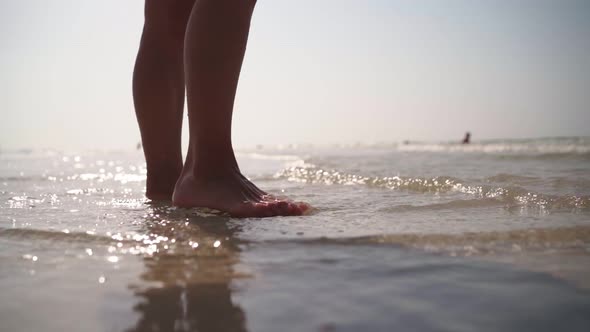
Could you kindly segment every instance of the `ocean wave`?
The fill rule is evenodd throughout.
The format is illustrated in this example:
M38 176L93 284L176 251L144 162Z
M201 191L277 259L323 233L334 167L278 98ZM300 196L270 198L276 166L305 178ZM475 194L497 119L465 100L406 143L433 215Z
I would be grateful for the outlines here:
M10 228L0 227L0 240L4 239L31 242L29 243L46 242L55 243L59 246L65 244L69 248L73 247L102 249L103 253L114 254L126 254L150 257L157 254L180 258L187 257L223 255L229 251L227 238L207 233L197 232L185 221L184 223L170 220L154 220L145 222L149 227L149 233L124 232L71 231L67 229L58 230L54 229L19 228ZM218 225L220 222L211 222ZM190 213L195 214L195 210Z
M483 199L475 199L459 200L455 200L448 202L423 205L412 205L406 204L387 207L380 209L381 212L395 213L399 212L420 211L454 210L457 209L474 208L496 206L505 204L500 200L492 198L485 198Z
M0 177L0 182L18 182L37 181L42 181L45 179L42 177L22 176L3 176L5 177Z
M265 154L261 153L241 152L236 152L236 157L242 157L252 159L264 160L285 161L297 161L301 159L300 157L296 155L282 154Z
M584 226L574 227L546 228L489 232L473 232L458 234L390 234L349 238L325 238L305 240L297 240L297 242L324 244L359 245L393 245L420 249L430 252L447 253L464 256L477 255L489 255L506 253L537 252L560 250L577 250L587 254L590 250L590 227Z
M527 158L535 157L536 158L550 159L561 158L569 156L582 157L590 157L590 144L558 144L550 143L528 142L523 143L515 142L502 142L500 143L474 143L470 144L448 143L436 143L432 144L426 143L406 144L398 145L397 150L403 152L426 152L449 153L478 153L502 156L506 158L514 157Z
M4 228L0 227L0 238L6 238L31 241L42 240L62 242L79 242L89 244L109 244L115 242L115 240L108 236L99 235L92 232L71 232L68 230L63 230L59 231L55 230L49 230L26 228Z
M502 173L486 178L485 180L489 182L508 182L529 183L533 183L539 181L540 179L536 177L528 176L517 175L511 174Z
M258 152L265 153L269 152L292 153L300 154L304 152L328 150L375 150L387 150L401 152L424 152L447 153L477 153L501 156L511 156L553 158L560 158L566 156L583 156L590 157L590 137L548 137L544 138L520 139L490 139L473 141L469 144L463 144L458 141L417 141L391 142L365 143L360 142L352 144L333 144L329 145L313 144L282 146L266 146Z
M506 204L534 206L546 209L585 209L590 208L590 196L569 196L548 195L531 192L520 186L498 187L487 185L472 185L466 184L461 179L445 176L441 176L430 178L418 178L394 176L390 177L375 177L344 173L337 170L325 170L311 164L301 166L289 167L276 174L275 177L292 181L314 184L337 185L357 185L394 190L404 190L421 193L434 193L457 192L472 195L479 199L494 199Z

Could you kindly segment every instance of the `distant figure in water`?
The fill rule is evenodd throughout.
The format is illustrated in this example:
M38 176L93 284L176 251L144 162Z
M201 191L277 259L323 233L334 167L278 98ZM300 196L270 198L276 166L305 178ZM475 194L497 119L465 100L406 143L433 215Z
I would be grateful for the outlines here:
M462 142L464 144L468 144L470 143L470 139L471 135L470 132L466 132L465 136Z
M147 165L146 197L153 200L171 200L176 207L206 207L226 212L235 217L264 217L282 215L302 215L309 205L272 197L249 181L240 171L233 150L231 138L231 125L234 100L246 47L255 0L146 0L144 26L133 75L133 98ZM181 155L181 132L186 88L190 140L188 152L184 164Z

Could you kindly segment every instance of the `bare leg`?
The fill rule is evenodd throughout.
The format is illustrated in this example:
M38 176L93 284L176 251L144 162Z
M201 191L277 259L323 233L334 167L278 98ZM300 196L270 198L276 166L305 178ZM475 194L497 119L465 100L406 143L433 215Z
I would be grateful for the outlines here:
M182 207L208 207L227 212L236 217L258 217L280 215L300 215L307 209L307 205L287 202L273 199L245 178L240 171L234 155L231 139L231 123L234 100L243 59L245 52L252 13L256 0L198 0L193 8L188 24L185 39L185 51L184 55L190 135L189 149L186 161L173 195L173 204Z
M140 129L147 166L146 197L155 200L171 200L174 185L182 169L181 142L182 117L185 92L183 60L184 37L190 12L194 4L194 0L177 0L171 1L145 0L145 22L139 50L137 56L133 78L133 94L136 113Z

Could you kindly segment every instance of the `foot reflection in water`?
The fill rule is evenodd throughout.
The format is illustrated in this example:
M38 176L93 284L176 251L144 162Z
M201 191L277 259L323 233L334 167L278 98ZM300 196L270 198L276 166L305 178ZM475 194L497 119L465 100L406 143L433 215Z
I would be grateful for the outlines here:
M152 213L145 217L145 224L153 238L162 240L158 245L158 250L144 259L146 270L140 277L149 287L132 287L135 293L141 300L134 308L141 316L136 325L127 331L246 331L244 311L232 302L232 290L230 284L234 278L244 277L234 271L235 264L239 262L239 249L233 235L235 230L227 226L228 218L220 217L200 217L185 211L171 209L166 207L155 207Z

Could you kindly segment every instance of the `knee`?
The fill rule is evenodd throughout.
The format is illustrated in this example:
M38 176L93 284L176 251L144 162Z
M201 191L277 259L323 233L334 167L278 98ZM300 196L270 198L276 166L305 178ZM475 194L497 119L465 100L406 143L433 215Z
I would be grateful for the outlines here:
M145 15L144 32L149 32L154 35L159 36L170 42L183 42L187 24L195 0L175 0L171 1L165 0L145 0Z

